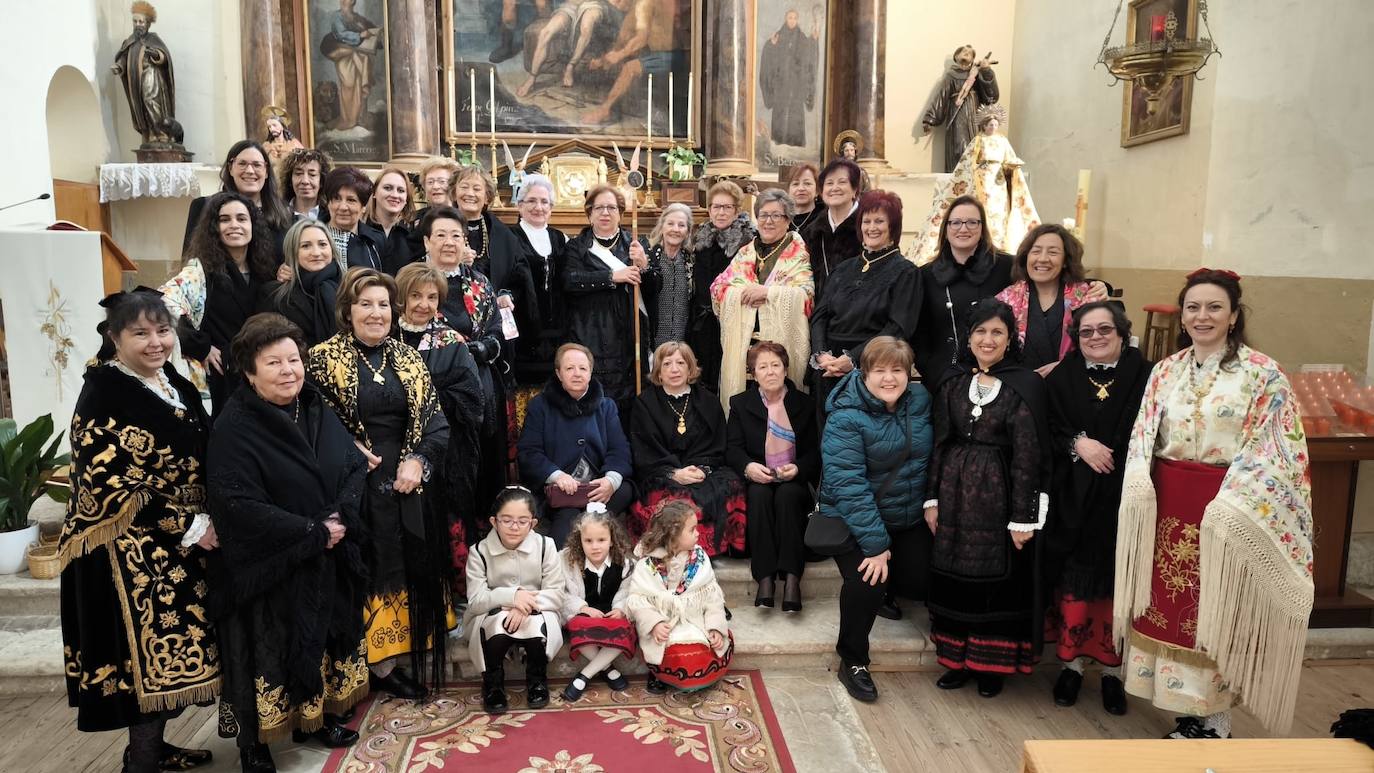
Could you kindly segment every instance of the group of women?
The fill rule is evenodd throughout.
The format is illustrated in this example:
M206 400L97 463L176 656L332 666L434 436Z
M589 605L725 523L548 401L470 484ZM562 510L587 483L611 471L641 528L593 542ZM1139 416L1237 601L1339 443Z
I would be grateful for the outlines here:
M926 602L945 690L975 681L981 695L997 695L1005 675L1028 672L1048 638L1065 664L1054 700L1072 705L1089 658L1103 664L1103 707L1122 714L1127 691L1184 714L1177 736L1226 736L1230 707L1243 700L1273 727L1289 721L1311 594L1311 531L1305 445L1282 371L1245 345L1239 278L1227 271L1194 271L1180 295L1183 350L1152 368L1130 344L1130 324L1103 284L1085 280L1079 242L1057 225L1034 228L1013 257L994 249L977 199L956 199L943 221L937 258L918 268L901 255L902 202L883 190L859 196L860 170L848 159L798 170L787 188L755 196L751 218L738 185L723 180L707 193L709 219L693 229L690 208L669 205L644 243L623 227L624 194L604 185L586 195L587 228L570 240L549 225L554 185L537 174L527 178L514 231L489 213L495 191L482 171L437 161L423 168L424 208L399 168L370 177L303 148L283 159L280 192L262 147L245 140L225 160L224 190L194 202L184 268L162 288L109 297L102 355L89 371L73 422L73 505L62 534L63 621L69 692L84 731L129 727L128 770L204 761L206 753L166 746L161 728L180 709L221 695L221 732L238 736L244 770L274 770L266 744L292 734L340 747L357 740L342 720L370 688L412 698L439 684L467 554L497 493L517 479L538 494L551 535L560 546L587 503L602 503L638 537L669 503L690 501L705 554L749 554L760 606L799 611L806 558L831 554L842 572L839 679L856 699L876 700L867 644L875 616L901 616L895 595ZM170 360L178 354L208 386L212 415ZM521 385L538 392L518 411Z

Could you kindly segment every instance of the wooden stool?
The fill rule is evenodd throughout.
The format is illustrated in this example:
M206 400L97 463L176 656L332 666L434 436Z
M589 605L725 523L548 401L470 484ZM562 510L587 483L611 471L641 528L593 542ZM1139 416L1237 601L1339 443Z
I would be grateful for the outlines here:
M1149 361L1158 362L1179 349L1176 345L1179 330L1179 307L1172 304L1148 304L1142 307L1147 314L1143 352ZM1156 315L1161 317L1156 322Z

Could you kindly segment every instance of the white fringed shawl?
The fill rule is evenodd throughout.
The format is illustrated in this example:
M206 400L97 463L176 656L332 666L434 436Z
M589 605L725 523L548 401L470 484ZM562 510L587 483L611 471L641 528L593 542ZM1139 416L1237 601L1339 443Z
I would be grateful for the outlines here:
M661 664L666 645L682 643L709 644L709 631L718 630L726 640L716 654L723 655L730 645L723 592L717 582L709 559L698 545L690 553L669 557L662 548L637 561L629 580L630 588L626 604L639 635L639 643L647 664ZM681 593L677 592L679 582L687 572L685 556L691 556L697 563L696 572ZM667 622L672 630L668 643L660 643L653 636L652 631L660 622ZM668 561L668 588L656 565L656 561Z
M1265 355L1241 345L1237 365L1243 369L1243 394L1249 406L1236 452L1215 499L1205 508L1200 537L1200 576L1197 648L1216 661L1218 671L1252 713L1270 730L1282 734L1291 726L1313 597L1312 564L1312 520L1307 446L1290 383L1274 361ZM1133 621L1150 605L1157 512L1151 469L1165 401L1174 388L1185 388L1193 361L1191 347L1155 365L1133 432L1126 464L1117 546L1113 633L1122 652Z

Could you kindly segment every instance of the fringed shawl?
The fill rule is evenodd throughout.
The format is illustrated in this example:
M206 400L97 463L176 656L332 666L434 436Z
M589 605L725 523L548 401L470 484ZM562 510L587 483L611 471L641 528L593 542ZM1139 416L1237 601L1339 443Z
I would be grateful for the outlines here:
M785 237L791 241L783 249L769 275L762 279L758 276L761 260L752 241L745 244L711 285L710 292L714 310L721 321L722 358L719 396L725 411L729 411L729 398L744 390L746 379L746 356L757 321L760 340L769 340L783 345L789 356L788 376L796 384L803 384L810 352L808 319L812 311L814 288L810 258L803 240L790 231ZM768 288L768 302L757 308L743 305L740 301L743 290L750 284L761 284Z
M685 641L699 637L700 643L706 643L710 630L728 633L724 595L718 583L710 561L699 544L688 555L680 581L670 587L671 570L669 565L673 558L660 548L637 561L628 581L630 585L627 603L636 626L646 661L655 664L661 662L666 645L655 640L651 631L658 623L665 622L673 629L686 625L696 629L691 637L679 632L674 642ZM722 655L730 645L727 638L723 648L716 653Z
M1063 292L1063 321L1061 327L1061 340L1058 347L1058 355L1062 359L1072 347L1070 335L1073 311L1087 302L1091 282L1064 282L1062 286ZM1025 279L1012 284L997 294L996 299L1008 304L1012 309L1016 323L1018 339L1024 344L1025 341L1031 292L1031 283Z
M1200 576L1197 647L1216 661L1222 679L1233 688L1256 717L1273 732L1284 733L1291 725L1314 590L1312 576L1312 519L1307 447L1290 383L1272 358L1241 345L1235 366L1243 370L1245 393L1250 403L1236 451L1216 498L1205 508L1200 538ZM1166 397L1175 389L1185 388L1193 361L1191 347L1162 361L1153 369L1133 431L1126 464L1117 546L1113 632L1119 647L1123 645L1133 621L1149 607L1157 514L1151 470Z

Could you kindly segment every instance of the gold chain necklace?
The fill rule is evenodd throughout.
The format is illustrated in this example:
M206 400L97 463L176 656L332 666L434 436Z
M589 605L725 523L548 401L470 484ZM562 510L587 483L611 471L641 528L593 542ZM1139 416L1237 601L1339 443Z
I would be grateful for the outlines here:
M481 252L476 254L474 260L480 260L488 254L489 248L489 237L487 227L485 223L485 218L479 215L478 220L480 231L482 235L482 247Z
M784 235L777 245L759 262L760 266L767 264L771 260L786 246L790 243L790 232ZM763 244L761 238L759 243Z
M1192 415L1195 424L1194 431L1199 433L1203 418L1203 400L1210 392L1220 372L1220 367L1213 371L1199 387L1196 382L1196 372L1202 363L1197 363L1195 354L1190 356L1189 371L1189 386L1194 396L1194 404Z
M381 349L381 362L379 368L374 368L365 354L355 347L355 352L359 358L372 374L372 380L378 384L385 384L385 378L384 372L387 364L387 353L384 344Z
M620 239L621 233L618 229L610 243L606 245L601 245L608 250L614 250ZM593 231L593 236L596 243L600 244L601 237L597 236Z
M861 253L859 257L864 264L861 270L862 273L866 273L870 270L871 265L895 253L899 252L899 248L894 246L882 254L874 258L870 259Z
M1090 376L1087 377L1089 381L1097 390L1095 396L1098 401L1105 401L1110 395L1108 389L1114 385L1115 379L1109 380L1104 384L1098 382Z
M679 435L685 435L686 431L686 423L685 419L690 401L690 393L683 402L683 410L679 413L670 399L668 405L678 418L677 426L676 430Z

